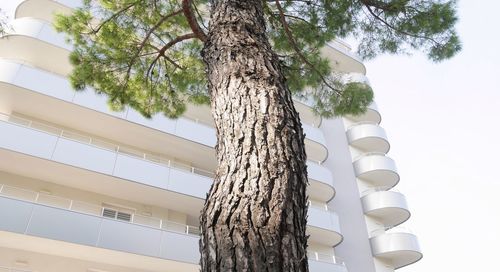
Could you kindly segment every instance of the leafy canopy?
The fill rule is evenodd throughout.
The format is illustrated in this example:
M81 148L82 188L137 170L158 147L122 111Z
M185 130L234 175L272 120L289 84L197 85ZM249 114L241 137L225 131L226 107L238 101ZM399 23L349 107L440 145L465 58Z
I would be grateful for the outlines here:
M57 15L56 28L69 34L69 39L75 46L70 59L75 68L70 77L73 86L80 91L91 85L98 93L107 93L112 108L119 110L128 104L147 117L162 111L167 117L177 117L185 111L187 103L203 104L209 102L204 63L201 57L207 26L209 3L204 0L85 0L83 6L69 16ZM462 48L454 28L456 21L455 0L285 0L285 1L264 1L268 35L275 51L280 57L290 90L297 96L312 97L315 111L320 115L327 116L363 113L373 98L373 92L366 83L349 81L346 76L338 71L332 71L328 61L319 52L333 39L354 36L361 42L357 53L366 60L382 53L405 53L413 49L419 49L425 52L432 61L440 61L451 57Z

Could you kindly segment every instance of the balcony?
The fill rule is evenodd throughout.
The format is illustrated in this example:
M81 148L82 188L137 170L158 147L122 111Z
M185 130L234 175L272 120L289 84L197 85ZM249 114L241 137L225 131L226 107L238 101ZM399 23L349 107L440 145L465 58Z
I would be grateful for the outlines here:
M139 150L128 147L120 147L119 145L111 143L101 139L51 126L24 118L16 117L10 117L5 114L3 119L22 125L35 128L52 134L61 136L66 139L72 139L102 148L109 149L128 156L132 156L139 159L144 159L154 163L158 163L170 167L178 167L183 170L202 175L210 178L214 177L212 171L201 168L183 164L164 157L159 155L149 154ZM328 201L333 198L335 191L333 185L333 179L330 170L314 162L307 161L308 167L310 185L308 188L308 192L313 199ZM187 137L200 137L200 133L192 133L192 136L188 135L188 132L198 131L191 122L179 119L173 129L180 129L180 132ZM128 116L132 121L136 114L129 114ZM122 162L122 156L118 156L117 162ZM145 121L155 121L145 119ZM131 177L135 173L130 173Z
M72 68L69 62L69 53L72 47L64 42L64 35L57 35L50 24L41 20L25 17L13 21L12 26L15 32L4 36L0 39L0 58L14 59L26 62L61 75L66 75Z
M140 202L162 206L166 204L174 209L190 214L197 214L212 183L211 173L203 170L178 163L178 162L147 154L124 148L103 141L88 139L79 135L66 132L60 129L7 116L2 116L0 123L0 162L0 169L6 169L10 172L15 171L23 175L33 175L50 180L54 179L63 184L85 190L101 192L114 196L125 198L135 198ZM126 192L145 192L145 195L130 195ZM125 179L132 182L124 184L120 179ZM124 191L116 190L117 183ZM72 176L71 180L64 180L65 176ZM154 188L166 190L155 191ZM155 199L156 203L149 203ZM192 196L187 199L185 195Z
M156 218L137 215L132 215L130 222L102 217L102 207L87 203L10 186L0 184L0 217L10 219L0 221L0 230L8 232L62 241L77 245L94 247L165 259L172 261L196 265L199 259L198 246L198 228ZM310 265L311 271L322 271L326 268L330 271L347 272L344 262L337 257L309 251ZM314 211L310 211L312 221L324 221L324 218L316 218ZM72 250L63 243L61 249ZM39 245L48 242L44 240L38 240ZM109 250L99 254L110 254ZM15 239L14 235L8 239ZM171 247L175 243L175 250Z
M211 185L213 173L158 156L123 147L97 139L90 138L54 127L13 116L0 115L0 158L2 162L0 167L10 172L15 171L24 175L31 175L54 178L69 187L73 181L75 187L80 189L106 193L106 187L109 195L114 196L121 193L118 197L128 199L139 198L138 202L164 206L166 201L169 207L191 215L197 215L202 206L202 202ZM310 213L311 236L333 246L342 241L336 214L326 211L319 212L313 209ZM126 195L132 193L156 188L168 191L168 195L163 195L165 199L153 200L162 196L158 191L147 194ZM328 170L322 169L325 177L317 176L318 179L327 178L331 175ZM65 176L72 176L71 182L60 178ZM120 179L131 181L125 185ZM116 190L117 182L122 190ZM95 173L90 176L85 170ZM319 238L325 234L326 240ZM46 167L41 165L49 163ZM24 154L29 156L19 156Z
M0 184L0 197L3 197L51 207L99 217L102 217L104 213L104 207L98 205L58 196L43 192L36 192L31 190L3 184ZM117 220L137 225L174 232L195 236L199 236L200 232L198 227L183 224L159 218L137 214L131 214L130 220Z
M384 153L366 153L361 156L353 162L354 170L357 178L362 180L370 184L374 187L381 187L392 188L398 183L400 178L396 168L395 162L391 158L387 157Z
M390 146L385 130L376 123L366 122L362 122L352 125L347 131L347 138L350 145L363 151L368 152L377 152L386 153L390 150Z
M328 155L328 150L326 147L326 141L324 137L323 132L318 128L313 127L306 124L302 124L303 130L306 136L305 141L306 151L308 159L314 161L318 162L322 162L327 159Z
M379 112L378 108L375 102L373 101L367 108L366 112L363 114L355 116L350 115L345 117L348 119L352 122L357 123L364 122L368 122L376 124L380 124L381 120L381 116Z
M319 164L309 161L307 161L308 176L309 180L309 185L307 189L308 195L312 198L320 201L327 202L331 200L335 195L335 190L333 184L333 177L331 171L327 168Z
M365 215L372 217L385 226L396 226L406 221L410 217L410 213L407 204L405 196L397 191L384 191L388 188L376 188L368 191L361 199Z
M70 13L71 9L80 6L80 1L68 0L25 0L19 4L16 10L15 16L16 20L18 18L31 17L48 21L52 21L54 13Z
M324 254L316 252L308 252L309 263L309 267L310 271L318 271L341 272L348 272L345 262L340 258L332 255Z
M328 210L323 207L318 207L311 205L308 211L308 227L306 231L309 236L310 234L309 241L325 245L328 245L333 247L337 245L342 242L343 238L341 233L339 219L338 215L334 212Z
M63 34L56 33L52 25L45 21L33 18L20 18L13 22L15 33L8 35L9 39L0 39L0 49L5 48L5 50L0 50L0 57L11 59L22 60L32 65L64 76L70 73L72 68L68 60L72 46L66 43ZM310 126L321 132L317 128L321 122L321 118L314 113L310 107L298 101L295 101L296 108L299 112L304 125ZM186 113L190 118L198 120L202 123L213 126L213 121L208 107L193 106L189 106ZM324 145L324 139L319 138L319 142ZM315 136L318 132L310 133L307 135ZM66 88L70 93L74 91L70 88ZM44 54L36 54L33 52L44 52ZM318 142L316 138L312 143Z
M420 249L417 237L406 229L397 227L386 231L381 230L372 234L372 238L370 240L373 256L378 258L386 262L396 269L412 264L420 260L423 256Z
M182 271L196 271L199 260L198 245L198 236L152 228L146 226L115 220L80 212L48 206L7 197L0 195L0 218L9 218L9 220L0 220L0 230L13 234L2 234L6 240L13 239L25 239L29 236L47 239L37 241L37 248L54 244L49 239L74 244L71 246L65 243L61 244L59 250L76 250L81 253L86 251L91 247L103 254L97 258L107 257L112 258L117 256L115 251L153 257L166 260L164 268L169 264L183 267ZM29 251L29 245L20 243L19 247L26 247ZM93 258L91 253L81 258ZM15 233L27 235L21 238ZM113 251L104 251L100 249L108 249Z
M162 146L171 142L170 146L183 146L193 151L188 154L181 152L172 155L191 161L198 161L202 158L214 158L213 147L216 141L215 130L211 127L198 123L194 120L182 117L176 120L169 119L159 114L151 119L146 119L132 109L124 112L112 112L107 106L106 97L97 95L91 90L80 92L74 92L65 78L34 68L10 61L2 60L0 64L0 82L5 86L0 86L6 90L0 93L0 98L5 101L6 107L17 107L9 110L15 110L71 127L78 123L80 130L99 133L107 138L125 137L133 134L129 122L156 130L157 135L159 131L170 134L170 139L161 141ZM325 140L321 130L304 124L304 130L307 134L306 145L309 159L316 161L323 161L327 156L327 152ZM159 142L144 141L137 146L145 145L158 150ZM129 137L117 140L132 143L142 140L137 137ZM207 167L215 167L214 160L206 160L198 163L203 164ZM206 147L193 148L192 142L201 144ZM116 118L108 118L115 116L128 124L116 122ZM116 130L130 131L130 133L117 134ZM82 106L77 108L62 101ZM179 143L183 139L189 140L191 142ZM107 127L117 128L112 130L102 129ZM136 127L138 134L142 129ZM82 120L76 124L74 120ZM32 80L24 80L28 77ZM109 115L104 117L102 113ZM192 153L192 156L185 157ZM32 94L37 92L37 96ZM207 155L205 151L210 151Z
M352 52L350 46L343 42L339 40L334 40L329 42L326 46L321 49L322 56L326 58L330 61L330 66L336 71L347 73L359 73L364 74L366 73L366 69L362 61L356 54Z

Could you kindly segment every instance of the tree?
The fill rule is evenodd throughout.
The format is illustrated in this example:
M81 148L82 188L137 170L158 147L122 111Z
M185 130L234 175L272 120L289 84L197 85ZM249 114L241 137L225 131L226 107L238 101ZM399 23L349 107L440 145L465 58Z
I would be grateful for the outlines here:
M461 49L454 27L456 20L454 0L295 0L279 1L243 0L163 0L86 0L84 6L69 16L58 16L57 29L67 32L75 46L71 61L75 68L69 79L78 91L92 85L98 93L108 94L110 107L119 110L129 105L148 117L160 112L173 119L182 114L188 103L210 103L217 133L216 155L218 162L215 178L200 218L202 235L200 243L202 271L308 271L306 250L307 176L304 137L299 118L292 101L292 95L313 97L315 111L324 116L363 113L373 96L370 86L355 82L346 82L342 74L331 70L328 61L321 57L320 50L330 40L352 35L360 41L358 53L368 59L380 53L401 53L413 49L423 49L431 60L438 61L451 57Z
M8 20L8 16L4 13L2 9L0 9L0 36L4 35L9 27L8 23L7 25Z

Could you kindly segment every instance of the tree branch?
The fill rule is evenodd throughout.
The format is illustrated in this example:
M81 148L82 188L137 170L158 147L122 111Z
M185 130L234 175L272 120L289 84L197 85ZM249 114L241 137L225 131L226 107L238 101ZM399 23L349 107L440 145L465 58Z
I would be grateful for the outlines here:
M197 5L193 5L194 7L194 11L195 9L196 14L200 20L201 22L201 27L202 25L204 29L208 30L208 28L205 24L203 20L203 17L198 8Z
M105 20L100 23L96 29L93 29L91 26L92 32L93 34L97 34L103 26L104 25L117 17L122 13L128 10L140 2L140 0L138 1L133 2L119 10L111 16Z
M203 42L207 41L207 37L203 30L201 29L191 8L191 1L189 0L182 0L182 9L190 27L195 35L195 37L199 39Z
M282 14L286 17L299 21L303 22L307 24L313 28L320 28L320 26L313 24L305 19L300 17L288 14ZM280 13L273 13L273 15L280 15Z
M153 32L157 29L168 19L183 12L182 10L178 10L165 16L161 18L161 20L156 23L151 29L149 29L141 43L133 59L137 57L144 47L147 41Z
M312 68L311 69L319 75L323 83L338 94L338 95L342 95L340 91L329 84L326 79L320 71L303 55L300 49L296 43L293 37L293 35L289 28L288 24L286 21L285 14L283 9L279 1L280 0L275 0L279 13L281 23L285 31L285 33L288 39L294 50L298 55L302 61Z
M166 44L160 49L158 50L158 54L151 63L147 70L146 74L149 74L153 68L155 63L161 58L159 57L164 57L166 60L170 62L175 66L180 69L182 69L182 67L165 55L166 50L167 50L176 44L182 41L190 39L197 38L196 34L192 33L187 34L183 35L177 37Z
M149 29L134 55L129 62L124 81L122 87L123 85L123 89L129 80L132 67L135 61L146 44L148 40L152 33L162 25L167 19L172 17L182 12L182 10L178 10L161 18L151 29ZM164 52L160 54L161 50L160 50L158 55L162 55ZM157 57L153 63L156 62Z
M431 37L414 34L398 29L392 25L373 11L370 4L366 4L371 2L369 1L361 1L366 8L368 9L369 13L382 23L388 27L392 30L398 33L409 36L414 38L425 39L433 42L438 45L442 45L439 42L432 38ZM373 6L375 7L384 10L384 9L377 6Z
M166 44L159 50L159 54L160 56L164 56L165 51L167 50L176 44L182 41L195 38L199 38L198 37L195 33L188 33L190 34L185 34L177 37Z

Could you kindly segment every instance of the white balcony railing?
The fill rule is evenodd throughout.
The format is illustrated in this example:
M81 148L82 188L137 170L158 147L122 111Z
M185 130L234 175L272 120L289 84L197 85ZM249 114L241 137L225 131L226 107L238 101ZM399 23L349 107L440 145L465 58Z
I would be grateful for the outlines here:
M104 207L86 202L78 201L46 193L33 191L8 185L0 184L0 196L4 196L10 198L17 199L34 203L81 213L97 216L102 216ZM145 216L137 214L132 214L130 221L123 221L130 223L160 229L196 236L200 234L198 227L187 225L158 218Z
M314 251L308 251L308 258L312 260L323 262L340 265L341 266L346 266L344 261L340 258L334 255L327 254L321 253Z
M0 121L5 121L14 124L40 131L56 136L103 149L117 153L126 155L180 170L182 171L200 175L213 179L215 175L213 171L196 167L167 158L161 155L147 153L132 147L120 145L98 138L83 134L82 133L60 128L58 127L15 115L11 115L0 112ZM317 165L311 161L307 161L310 168L315 170L309 174L309 178L323 182L327 181L331 182L331 175L326 168Z
M166 158L160 155L156 155L144 152L130 147L122 146L96 138L76 132L67 130L35 121L22 117L0 113L0 120L40 131L63 138L75 141L97 147L103 149L126 155L138 158L155 163L158 163L173 168L211 178L214 178L214 173L210 171L185 164Z

